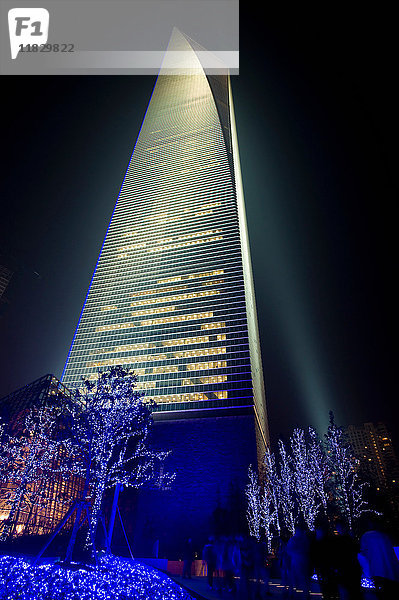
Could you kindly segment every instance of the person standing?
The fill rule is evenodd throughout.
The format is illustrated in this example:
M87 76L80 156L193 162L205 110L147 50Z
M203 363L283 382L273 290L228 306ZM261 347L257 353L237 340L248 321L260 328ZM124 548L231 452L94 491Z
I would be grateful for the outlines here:
M289 588L289 596L294 598L294 588L298 588L303 590L305 599L310 597L310 542L305 530L304 526L299 525L296 530L294 536L290 538L287 544L286 551L290 560L290 566L289 577L290 581Z
M362 596L361 591L361 569L357 557L359 550L359 545L348 533L345 523L341 522L337 522L335 526L337 534L333 539L333 555L332 560L334 567L339 593L340 600L361 600Z
M399 597L399 562L396 556L391 542L388 536L380 530L376 524L372 524L371 529L365 532L360 539L360 551L359 560L366 575L372 578L376 586L376 591L377 597L381 600L392 600Z
M183 579L187 579L185 578L191 579L191 573L193 558L193 550L192 541L190 537L185 544L183 559L184 560L183 569L183 576L182 574Z
M202 557L206 564L207 568L207 582L210 589L213 589L213 583L214 573L216 569L216 556L214 544L214 538L209 536L208 543L204 547Z

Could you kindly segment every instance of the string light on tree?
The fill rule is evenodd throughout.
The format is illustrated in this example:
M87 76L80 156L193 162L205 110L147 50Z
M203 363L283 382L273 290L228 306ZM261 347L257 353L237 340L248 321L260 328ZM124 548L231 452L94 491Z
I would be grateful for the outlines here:
M114 488L116 484L137 488L151 482L160 485L159 478L162 477L162 486L168 486L175 476L160 468L169 453L151 450L147 441L152 423L152 409L154 404L144 398L143 393L135 390L137 378L133 372L125 370L118 365L105 372L99 372L96 381L84 381L82 388L75 391L75 407L70 414L70 454L71 460L70 467L73 473L81 476L85 481L82 499L91 504L91 517L86 542L88 546L92 545L99 522L104 494L107 489ZM79 523L80 514L76 514L75 525ZM72 537L76 534L74 530Z

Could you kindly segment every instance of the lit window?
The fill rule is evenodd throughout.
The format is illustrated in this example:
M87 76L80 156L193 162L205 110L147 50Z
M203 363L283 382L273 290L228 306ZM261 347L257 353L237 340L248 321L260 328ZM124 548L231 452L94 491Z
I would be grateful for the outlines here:
M197 356L205 356L222 354L226 354L226 347L220 348L206 348L200 349L190 350L175 352L174 355L175 358L185 358Z
M199 337L181 338L171 339L163 342L161 343L165 346L177 346L194 344L201 343L205 343L209 342L209 336L197 336Z
M210 290L208 291L196 292L164 297L147 299L135 302L131 304L132 307L162 303L180 301L189 299L194 298L198 298L218 295L221 293L217 290Z
M209 238L197 240L186 242L182 242L175 244L170 244L158 247L148 249L148 252L152 253L159 252L166 250L176 249L184 247L202 244L217 241L223 240L223 236L215 236Z
M196 392L181 394L163 395L155 396L151 395L151 397L157 404L164 403L175 403L182 402L203 401L212 399L212 396L215 396L219 399L223 399L228 397L227 391L218 391L216 392L212 392L204 393Z
M201 329L204 330L217 329L224 328L225 326L225 322L216 322L214 323L209 323L201 325Z
M209 362L204 362L194 363L186 365L187 370L191 371L204 370L218 368L224 368L228 365L226 361L211 361Z
M125 323L121 323L108 325L100 326L96 328L96 332L101 332L117 330L121 329L137 327L134 323L127 322Z
M170 306L166 307L157 308L149 309L144 309L132 312L131 315L133 317L143 316L145 315L160 314L166 312L173 312L177 309L176 308L175 306Z
M171 373L177 373L179 369L178 370L178 366L172 366L163 366L155 367L152 369L152 373L154 374Z
M141 326L162 324L176 322L180 322L196 320L214 317L212 312L206 312L204 313L196 313L189 315L180 315L176 316L166 317L155 319L150 319L141 321Z
M225 375L219 375L215 376L208 376L199 378L191 379L183 379L182 382L182 386L198 385L203 384L212 384L226 382L227 380L227 376Z
M165 279L158 280L157 284L158 283L161 284L166 283L170 283L180 281L182 280L182 277L178 276L180 277L173 277Z
M209 277L217 275L224 274L224 270L215 270L211 271L194 274L192 274L188 275L188 279L193 279L200 278Z
M146 295L150 295L162 292L162 293L167 292L182 290L187 288L187 286L185 285L181 285L179 286L175 286L161 289L153 289L130 293L130 297L138 297Z

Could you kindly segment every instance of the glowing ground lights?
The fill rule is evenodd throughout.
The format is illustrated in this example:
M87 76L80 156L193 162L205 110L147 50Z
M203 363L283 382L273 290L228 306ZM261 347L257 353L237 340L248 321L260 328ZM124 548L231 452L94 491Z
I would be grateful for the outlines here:
M25 559L7 556L0 556L0 600L12 600L17 598L21 600L60 600L193 600L191 596L165 575L151 568L129 560L116 557L102 557L97 566L81 568L75 570L62 568L55 563L32 567Z

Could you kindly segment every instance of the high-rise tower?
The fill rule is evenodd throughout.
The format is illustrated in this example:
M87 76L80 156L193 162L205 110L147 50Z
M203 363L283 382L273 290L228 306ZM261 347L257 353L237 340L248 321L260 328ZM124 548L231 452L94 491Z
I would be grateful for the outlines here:
M79 387L82 376L90 377L114 364L136 369L139 385L157 404L155 420L195 419L211 416L252 415L253 442L257 431L258 452L268 441L264 388L252 275L230 82L229 75L206 75L197 56L195 44L175 29L169 48L184 56L179 74L159 74L119 195L75 334L62 379L66 387Z

